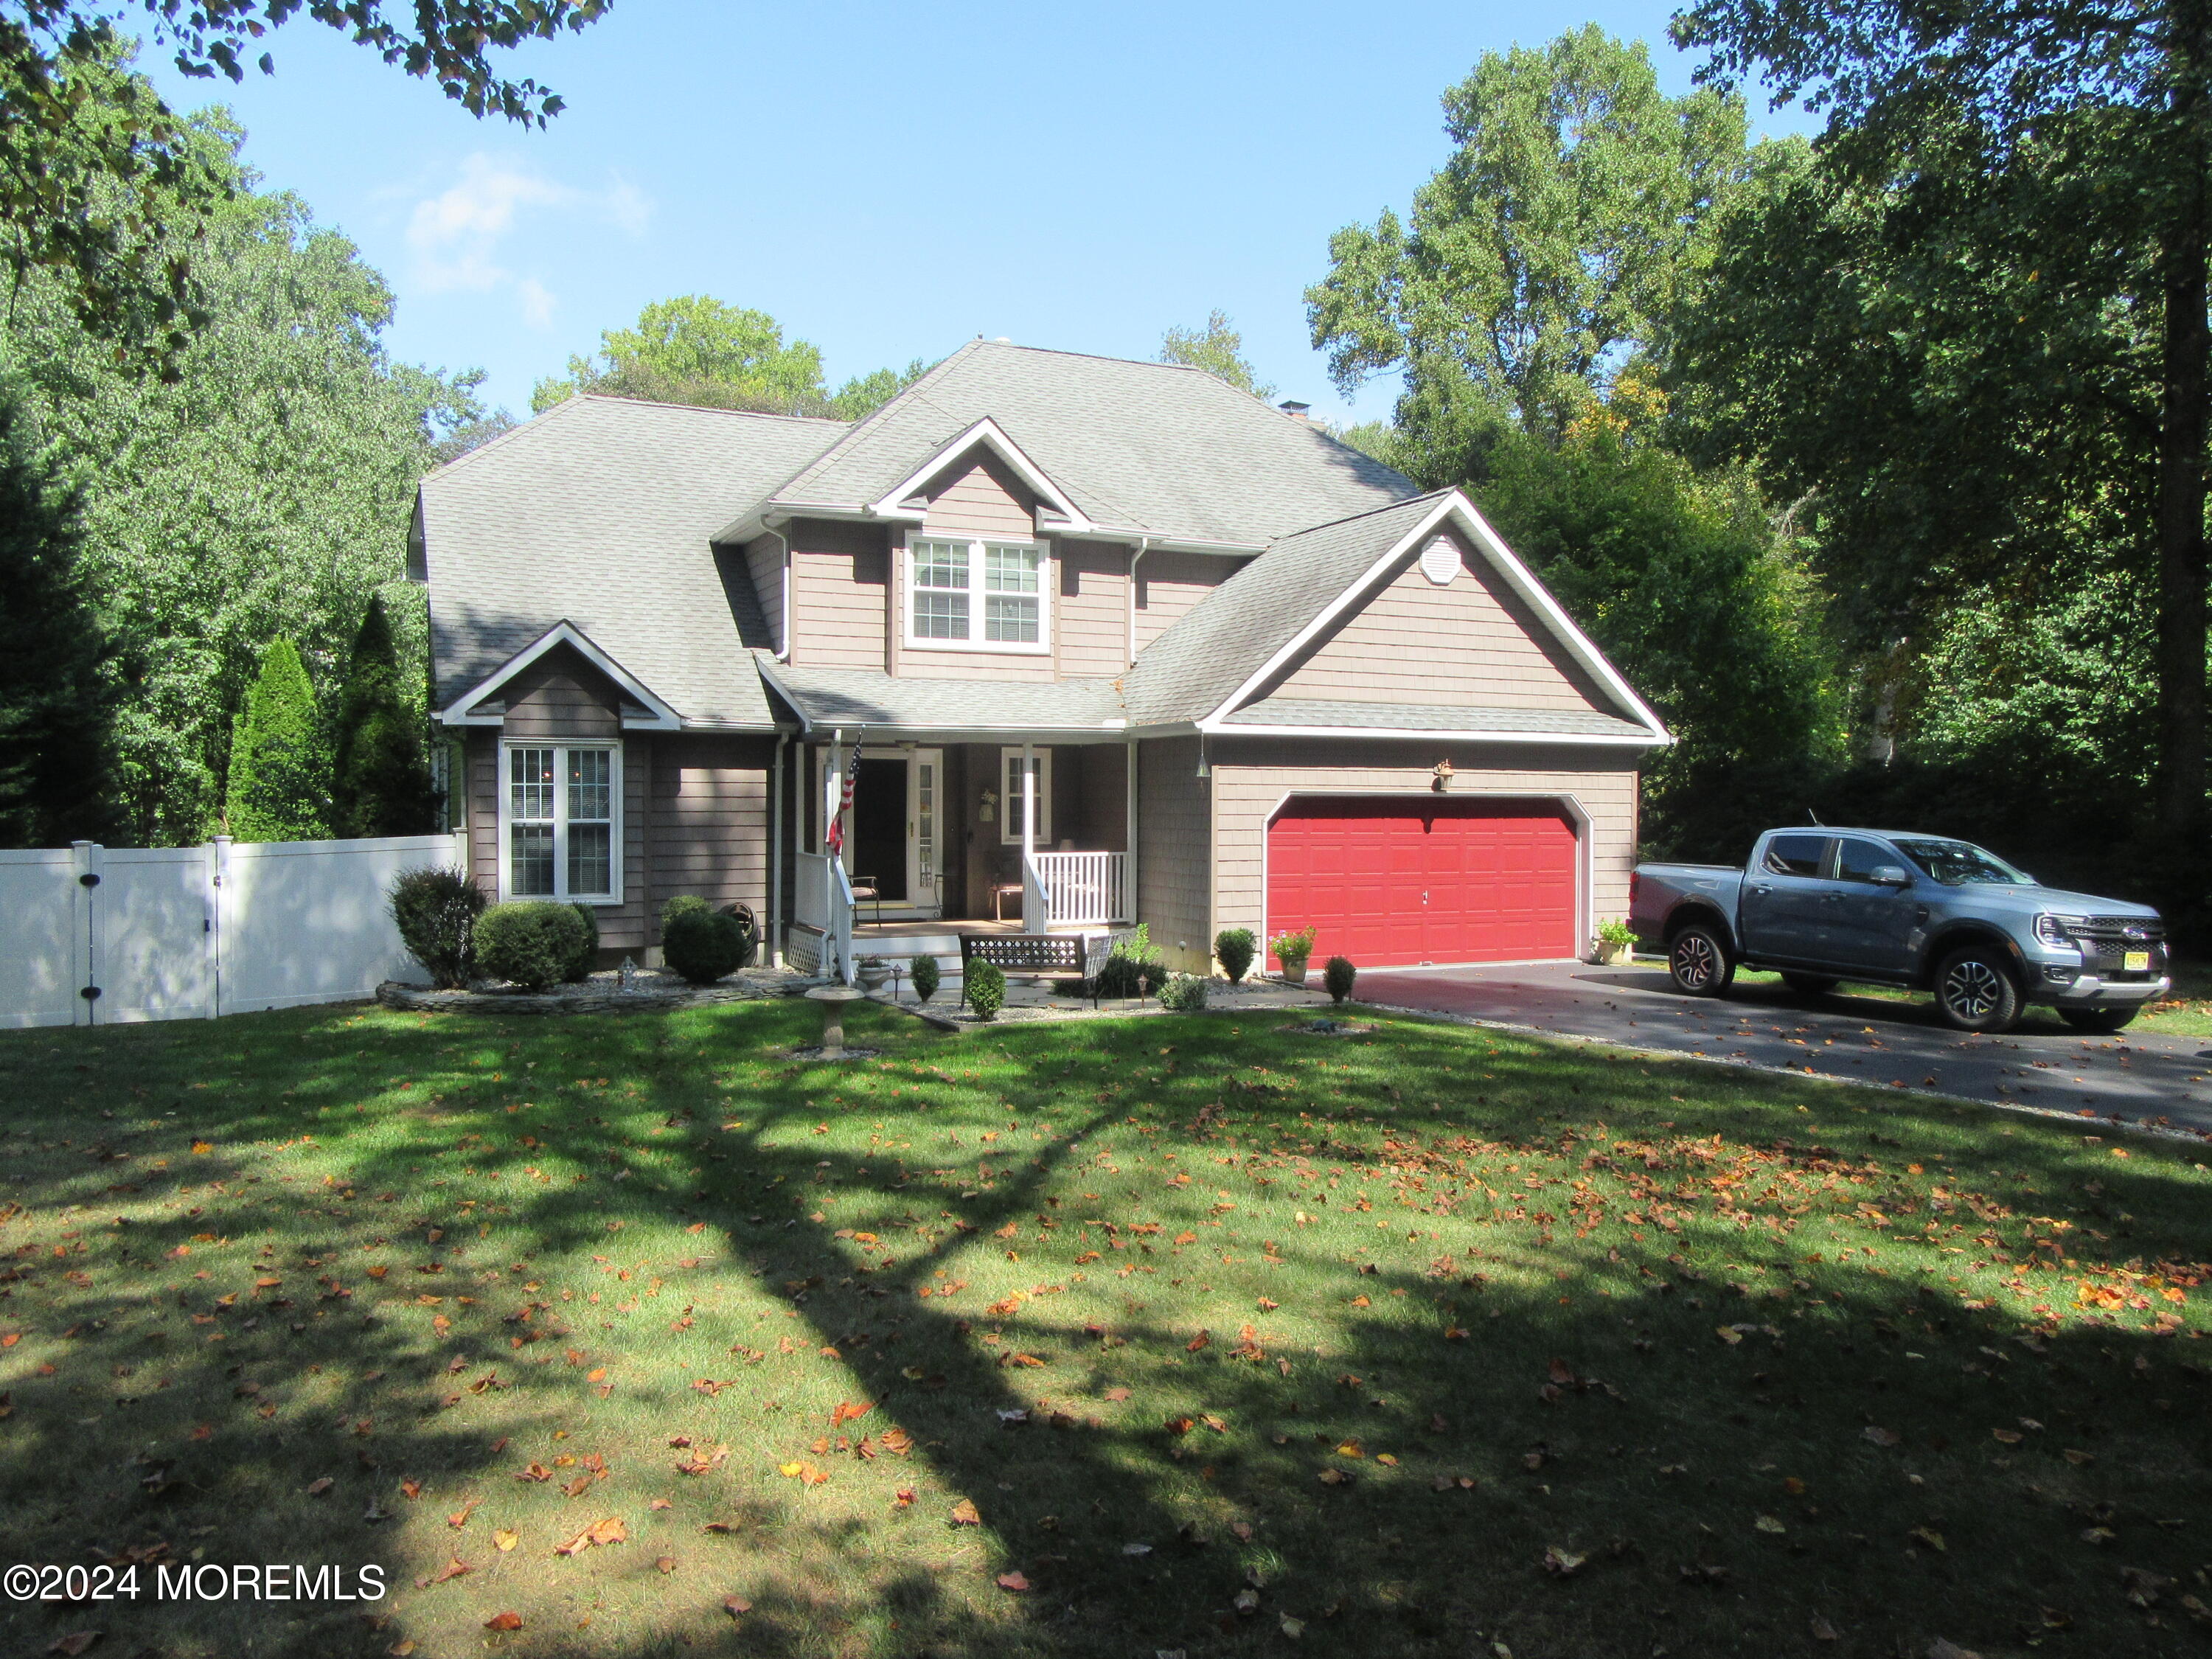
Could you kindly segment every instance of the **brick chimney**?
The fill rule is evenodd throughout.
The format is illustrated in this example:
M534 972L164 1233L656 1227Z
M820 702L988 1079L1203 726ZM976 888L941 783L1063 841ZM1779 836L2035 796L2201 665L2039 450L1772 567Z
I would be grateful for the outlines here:
M1278 406L1284 413L1294 419L1301 421L1310 420L1310 404L1292 399L1281 402Z

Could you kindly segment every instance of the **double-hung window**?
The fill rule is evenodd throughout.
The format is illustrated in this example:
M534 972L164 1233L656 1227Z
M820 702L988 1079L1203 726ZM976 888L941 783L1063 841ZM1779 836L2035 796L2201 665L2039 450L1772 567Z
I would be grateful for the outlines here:
M909 641L917 646L1043 653L1049 646L1045 549L1033 543L916 537L908 547Z
M618 836L619 766L617 749L608 745L513 745L506 748L502 799L505 830L505 896L612 902L619 898Z

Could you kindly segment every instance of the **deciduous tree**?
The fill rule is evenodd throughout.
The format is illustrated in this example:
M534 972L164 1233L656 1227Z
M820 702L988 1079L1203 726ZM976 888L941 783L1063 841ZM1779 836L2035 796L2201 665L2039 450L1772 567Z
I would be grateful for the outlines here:
M1171 325L1164 334L1158 361L1199 368L1262 399L1273 399L1277 387L1258 381L1254 368L1243 354L1242 337L1224 312L1216 309L1210 313L1204 331Z

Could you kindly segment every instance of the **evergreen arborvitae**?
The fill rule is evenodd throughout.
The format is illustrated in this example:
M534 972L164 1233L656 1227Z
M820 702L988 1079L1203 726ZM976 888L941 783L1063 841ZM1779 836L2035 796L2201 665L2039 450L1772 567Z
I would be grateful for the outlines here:
M422 834L434 830L437 802L420 724L403 694L397 649L381 596L373 598L354 643L335 720L332 828L342 836L381 836Z
M112 734L115 690L106 668L111 653L76 561L82 540L75 495L59 484L34 455L27 421L12 398L0 393L0 848L61 847L76 839L105 840L115 823Z
M323 735L313 686L292 641L278 638L265 648L258 679L249 689L234 726L228 777L224 816L228 833L240 841L258 842L322 839L330 835Z

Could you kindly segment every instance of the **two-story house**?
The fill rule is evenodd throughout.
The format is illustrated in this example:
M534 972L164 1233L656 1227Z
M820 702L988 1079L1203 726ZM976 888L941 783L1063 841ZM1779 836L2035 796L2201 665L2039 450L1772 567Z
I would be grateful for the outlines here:
M679 892L750 905L777 948L811 963L854 929L860 952L957 948L942 937L968 927L1087 928L1141 921L1178 965L1203 972L1218 929L1316 927L1317 957L1340 951L1364 967L1571 957L1627 899L1641 756L1669 738L1658 720L1460 492L1429 493L1304 420L1195 370L974 341L873 415L852 424L580 396L487 444L423 482L412 538L411 574L428 584L436 708L462 741L455 804L480 881L500 897L549 896L598 905L609 951L652 948L659 904Z

